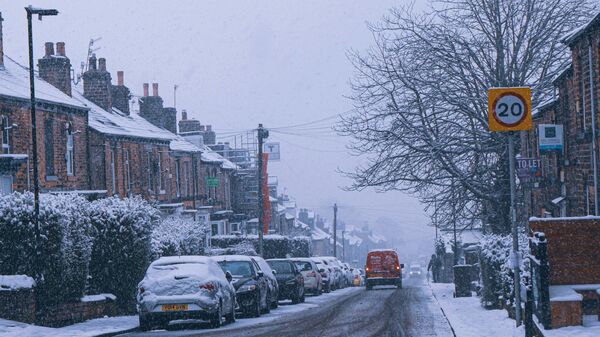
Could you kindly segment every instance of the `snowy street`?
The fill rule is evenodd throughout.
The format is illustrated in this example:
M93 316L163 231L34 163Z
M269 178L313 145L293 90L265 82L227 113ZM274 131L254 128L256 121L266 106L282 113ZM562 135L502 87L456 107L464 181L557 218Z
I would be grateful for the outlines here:
M317 297L307 297L306 303L298 305L282 305L271 313L260 318L241 318L236 322L216 330L202 325L196 326L185 325L171 326L168 331L163 330L144 333L132 333L120 336L265 336L399 336L454 336L429 287L424 280L420 279L405 279L404 289L398 289L391 287L377 287L367 292L364 287L343 289Z

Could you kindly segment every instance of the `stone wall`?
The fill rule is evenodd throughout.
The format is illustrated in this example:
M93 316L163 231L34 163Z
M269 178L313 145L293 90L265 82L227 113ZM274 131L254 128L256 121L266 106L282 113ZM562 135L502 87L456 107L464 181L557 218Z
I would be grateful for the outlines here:
M20 289L22 290L8 291L6 290L0 291L0 318L22 322L27 323L35 323L36 313L36 304L34 292L32 289Z

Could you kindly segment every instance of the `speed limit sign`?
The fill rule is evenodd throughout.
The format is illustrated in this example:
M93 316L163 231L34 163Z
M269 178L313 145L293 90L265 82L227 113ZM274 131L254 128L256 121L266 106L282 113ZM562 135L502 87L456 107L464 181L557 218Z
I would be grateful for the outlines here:
M488 119L490 131L506 131L529 130L532 128L531 113L531 92L530 88L524 87L515 87L511 88L493 88L488 90Z

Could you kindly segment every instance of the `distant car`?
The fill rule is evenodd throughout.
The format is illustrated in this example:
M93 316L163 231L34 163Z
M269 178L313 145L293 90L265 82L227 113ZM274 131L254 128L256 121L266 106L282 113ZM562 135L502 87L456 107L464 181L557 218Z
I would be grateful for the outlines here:
M343 288L344 282L344 277L340 262L337 258L330 256L324 256L326 257L321 257L329 266L333 268L333 284L335 289L338 289Z
M402 288L402 272L403 264L399 263L396 251L389 249L382 249L378 250L373 250L368 253L366 260L365 273L366 273L365 284L367 290L371 290L373 286L380 285L393 285Z
M422 269L420 264L411 264L409 268L409 276L412 277L420 277L422 273Z
M182 319L199 319L209 321L212 327L221 327L222 319L224 315L227 323L235 322L236 295L232 283L232 275L224 272L212 258L203 256L176 256L174 257L163 257L150 264L143 279L138 285L137 300L140 330L145 331L150 330L155 327L166 328L170 321Z
M323 288L321 279L322 277L317 266L311 259L307 258L294 258L290 260L292 260L304 278L304 286L305 292L309 292L315 295L321 295Z
M310 258L316 265L321 276L322 290L323 291L327 293L331 292L330 275L331 272L329 268L322 260L314 258Z
M271 306L272 310L278 307L279 288L278 284L277 279L269 265L263 258L256 256L252 256L251 259L255 260L264 274L269 280L269 287L270 291L269 291Z
M348 265L348 263L342 263L343 269L345 273L345 280L346 286L351 286L353 283L354 276L353 273L353 268Z
M363 284L363 277L360 270L356 268L355 267L352 271L353 277L351 285L356 287L364 285Z
M304 287L304 278L293 262L288 259L270 259L266 261L275 273L279 286L279 300L291 299L293 304L304 302L305 298Z
M232 283L236 291L236 298L240 310L244 315L252 317L258 317L263 313L269 313L271 306L271 301L269 291L268 279L255 261L251 257L242 255L225 255L223 256L215 256L213 257L224 271L228 272L232 275L233 279Z

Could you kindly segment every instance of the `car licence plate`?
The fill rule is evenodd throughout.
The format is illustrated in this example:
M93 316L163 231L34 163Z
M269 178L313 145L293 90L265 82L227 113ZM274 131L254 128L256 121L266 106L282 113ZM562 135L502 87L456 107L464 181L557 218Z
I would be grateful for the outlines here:
M162 311L187 311L188 309L188 304L163 304L161 308Z

